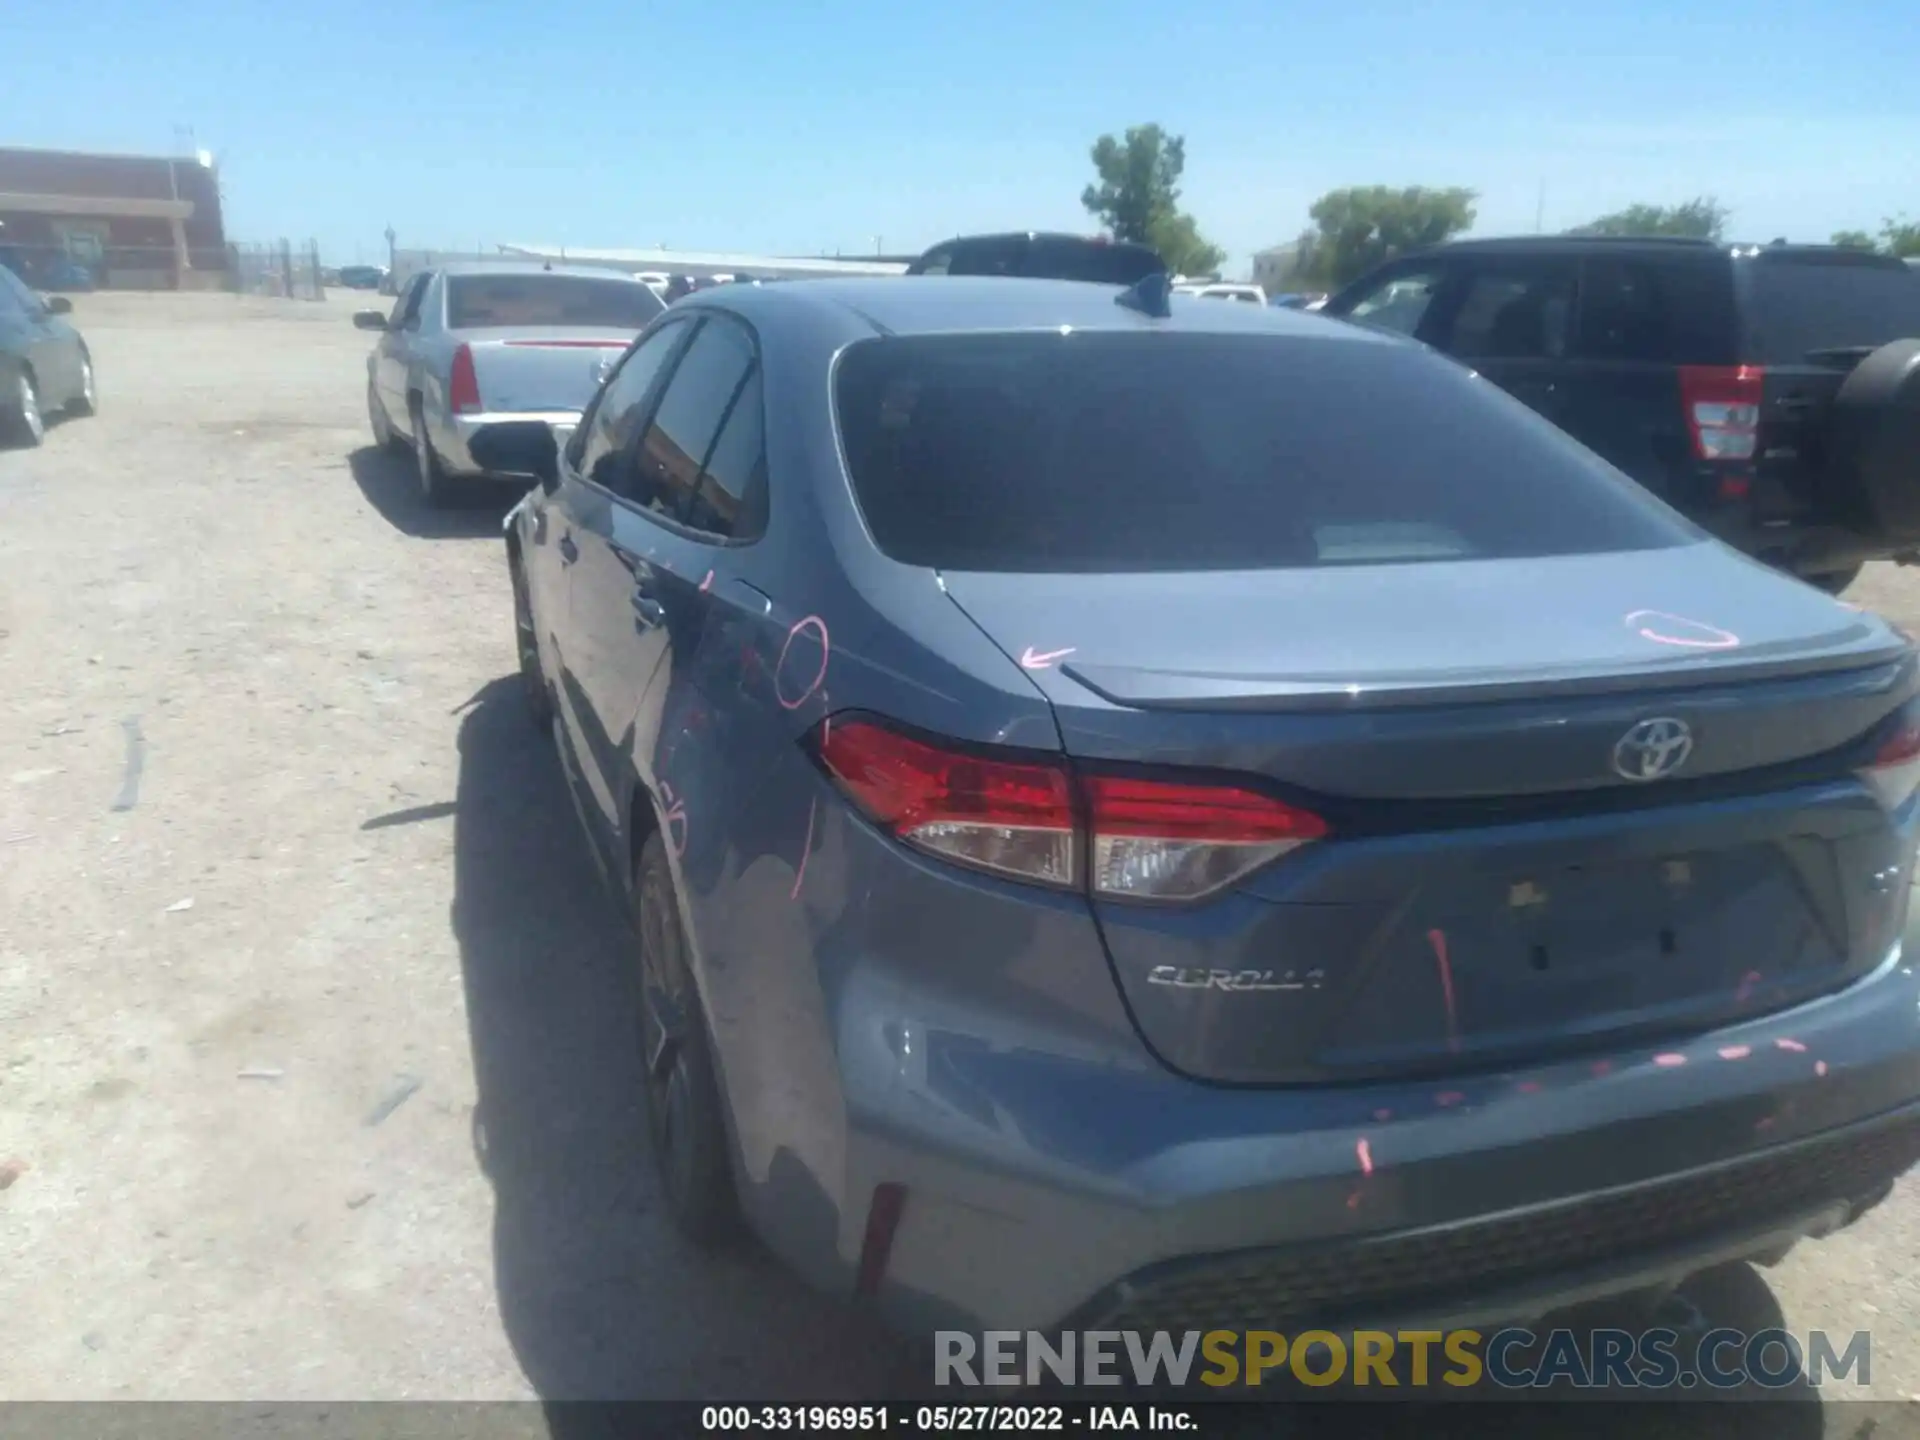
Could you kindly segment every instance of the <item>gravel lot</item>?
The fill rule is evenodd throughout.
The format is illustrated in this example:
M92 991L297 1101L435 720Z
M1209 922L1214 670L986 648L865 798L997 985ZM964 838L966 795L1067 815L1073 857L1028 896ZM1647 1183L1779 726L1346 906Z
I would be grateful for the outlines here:
M211 296L93 296L75 302L100 372L101 415L54 427L42 451L0 453L0 1158L26 1167L0 1197L0 1398L558 1398L615 1396L876 1395L902 1376L903 1353L843 1305L810 1295L750 1249L716 1264L689 1256L658 1216L624 1019L622 933L591 872L548 751L518 711L497 494L445 515L418 507L407 465L369 450L362 360L370 338L349 328L352 298L305 304ZM1875 1395L1920 1394L1920 1194L1911 1181L1867 1223L1758 1277L1745 1270L1699 1292L1715 1319L1759 1329L1776 1303L1791 1328L1873 1329ZM1920 573L1877 566L1852 596L1920 630ZM142 756L137 797L124 796L132 748ZM378 1124L375 1110L419 1082Z

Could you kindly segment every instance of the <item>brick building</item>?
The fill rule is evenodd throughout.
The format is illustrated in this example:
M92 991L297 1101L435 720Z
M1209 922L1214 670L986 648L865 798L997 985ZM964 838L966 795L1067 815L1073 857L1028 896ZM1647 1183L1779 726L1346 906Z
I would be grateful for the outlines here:
M217 174L210 157L180 158L0 148L0 256L31 282L63 264L85 266L96 284L117 288L224 288L230 264Z

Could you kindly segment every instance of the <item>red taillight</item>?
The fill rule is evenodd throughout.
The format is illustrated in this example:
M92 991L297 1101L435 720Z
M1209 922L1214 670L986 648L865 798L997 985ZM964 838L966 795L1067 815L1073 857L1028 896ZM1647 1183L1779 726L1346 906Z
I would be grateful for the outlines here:
M456 413L475 413L482 409L475 365L470 346L462 343L455 352L452 364L449 387L449 406Z
M1897 809L1909 799L1920 786L1920 718L1909 714L1879 746L1872 761L1858 773L1889 809Z
M1764 381L1764 368L1749 366L1725 367L1683 366L1679 369L1682 400L1697 458L1707 461L1750 460L1755 456Z
M910 845L976 868L1061 888L1089 885L1096 895L1161 901L1194 899L1212 893L1286 852L1328 833L1320 817L1250 789L1095 773L1076 780L1064 766L1043 762L997 759L914 739L865 720L837 720L816 731L815 752L831 776L867 817ZM1089 856L1090 872L1083 881L1080 857Z

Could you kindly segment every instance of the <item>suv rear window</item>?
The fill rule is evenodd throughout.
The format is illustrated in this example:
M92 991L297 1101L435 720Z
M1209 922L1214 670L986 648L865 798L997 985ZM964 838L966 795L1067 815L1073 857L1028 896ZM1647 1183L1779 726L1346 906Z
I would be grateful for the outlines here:
M526 275L472 275L451 277L448 282L448 327L453 329L587 326L640 330L664 309L664 303L643 282L534 273Z
M1166 267L1155 253L1141 246L1076 240L1041 236L1032 241L1021 273L1031 277L1070 280L1132 287L1147 275L1163 272Z
M1564 555L1650 549L1689 543L1698 535L1598 458L1493 386L1426 352L1396 344L1263 335L1102 332L879 337L852 345L839 360L833 396L854 493L878 548L898 562L935 568L1020 573L1192 571Z
M1920 336L1920 274L1900 263L1835 253L1769 255L1763 252L1748 264L1748 361L1760 364L1803 364L1811 351L1833 348L1876 347L1896 339Z

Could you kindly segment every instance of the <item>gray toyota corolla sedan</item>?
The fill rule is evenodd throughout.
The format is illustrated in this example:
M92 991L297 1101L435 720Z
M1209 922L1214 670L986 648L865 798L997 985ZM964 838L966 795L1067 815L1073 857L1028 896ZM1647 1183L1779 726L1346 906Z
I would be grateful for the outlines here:
M692 1235L714 1237L737 1213L804 1273L919 1327L1350 1325L1529 1317L1574 1300L1659 1289L1712 1262L1765 1257L1854 1221L1920 1154L1920 982L1903 954L1920 776L1915 652L1887 624L1719 545L1491 384L1417 345L1300 313L1071 283L914 278L717 288L680 302L636 340L575 431L524 426L491 436L487 466L541 477L506 529L527 699L553 736L597 857L631 904L648 1114L670 1209Z

